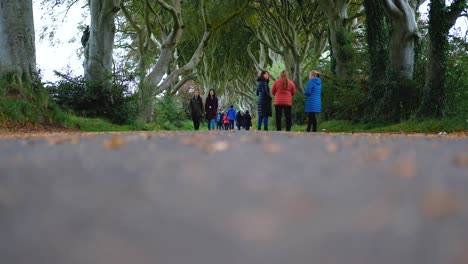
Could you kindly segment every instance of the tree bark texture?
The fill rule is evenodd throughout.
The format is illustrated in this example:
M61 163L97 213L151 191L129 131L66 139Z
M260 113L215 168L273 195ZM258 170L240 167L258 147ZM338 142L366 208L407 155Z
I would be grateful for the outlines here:
M426 74L425 83L420 110L420 115L428 117L438 117L442 116L445 105L446 97L446 87L445 83L447 71L448 49L448 36L450 28L454 25L456 20L464 9L468 6L467 2L463 0L456 0L448 9L444 0L431 0L429 14L429 40L427 54Z
M334 67L333 72L338 76L343 77L347 77L350 73L352 67L350 64L354 58L353 54L350 53L351 49L347 48L352 45L351 33L351 29L348 18L348 9L349 1L345 0L318 0L319 3L323 11L327 17L329 29L329 41L332 51L331 53L334 59Z
M363 4L364 4L366 16L366 35L368 47L370 70L369 87L367 104L368 106L368 111L365 117L370 120L377 120L382 119L382 116L388 113L388 108L391 104L389 97L384 95L388 90L390 59L389 45L390 39L390 27L389 22L384 12L384 7L382 1L368 0L364 0Z
M415 10L417 7L413 0L384 0L384 7L391 19L392 31L390 43L391 57L391 64L393 72L395 73L398 79L405 79L409 80L413 79L415 48L415 44L418 34L418 29L415 17Z
M8 77L13 77L12 81L21 86L32 82L36 74L35 30L34 26L32 0L0 0L0 78Z
M119 6L120 0L90 0L90 8L91 18L89 39L85 47L84 74L85 80L94 86L105 86L109 84L110 76L112 72L112 64L115 29L114 19L116 14L120 8Z
M390 61L389 44L390 34L388 21L384 13L384 7L381 1L369 0L364 0L363 3L365 7L366 17L366 34L368 47L370 67L370 78L372 82L381 82L387 80Z

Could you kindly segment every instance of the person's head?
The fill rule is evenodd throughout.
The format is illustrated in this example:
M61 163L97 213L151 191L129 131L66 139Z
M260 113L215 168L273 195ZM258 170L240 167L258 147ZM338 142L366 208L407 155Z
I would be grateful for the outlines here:
M264 80L269 80L269 72L267 71L261 71L259 78L263 79Z
M199 94L199 90L195 90L193 94L194 94L195 97L198 97L200 93Z
M320 75L318 71L314 70L312 70L309 74L309 79L316 78L316 77L320 77Z
M282 78L283 82L283 88L286 89L288 88L289 79L288 76L288 72L285 70L284 69L281 73L280 77Z
M230 105L230 108L233 108L233 105Z
M249 114L249 110L246 110L245 114Z
M210 89L209 92L209 96L214 97L215 95L215 90L214 89Z

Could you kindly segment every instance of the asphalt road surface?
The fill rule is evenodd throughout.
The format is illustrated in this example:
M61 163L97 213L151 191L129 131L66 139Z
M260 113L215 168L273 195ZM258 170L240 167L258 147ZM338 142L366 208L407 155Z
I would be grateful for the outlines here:
M125 264L153 263L164 264L294 264L298 263L395 264L468 264L468 138L464 137L343 134L268 133L239 131L224 132L175 132L71 135L30 138L0 139L0 264L7 264Z

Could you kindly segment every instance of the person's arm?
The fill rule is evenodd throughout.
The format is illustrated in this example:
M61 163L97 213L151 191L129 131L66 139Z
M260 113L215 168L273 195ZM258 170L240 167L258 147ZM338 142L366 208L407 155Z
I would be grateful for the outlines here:
M203 116L205 114L204 111L203 103L201 99L199 101L200 109L202 113L200 114Z
M193 117L193 102L191 101L193 101L191 98L189 104L191 117Z
M295 85L293 81L290 81L292 86L291 96L292 94L293 96L296 92L296 88Z
M273 95L276 95L277 90L276 85L277 87L277 83L276 81L273 85L271 92Z
M313 83L309 80L306 85L306 90L304 91L304 95L306 96L310 96L312 93Z

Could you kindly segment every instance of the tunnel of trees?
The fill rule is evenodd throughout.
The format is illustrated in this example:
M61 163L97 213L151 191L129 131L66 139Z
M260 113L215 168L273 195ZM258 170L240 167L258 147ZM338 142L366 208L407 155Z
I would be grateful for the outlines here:
M0 119L14 118L12 111L42 111L38 120L43 121L51 118L49 112L57 108L85 117L101 117L116 123L147 122L169 122L176 130L178 122L188 118L188 101L194 88L199 90L204 98L210 88L215 88L223 110L232 104L238 109L256 114L255 80L261 70L269 70L273 78L278 78L281 70L287 69L299 92L294 98L294 123L303 124L306 118L303 112L304 99L301 95L309 71L315 69L322 73L323 89L323 111L320 118L326 120L349 120L359 122L398 122L412 117L437 118L448 116L465 116L468 110L468 35L453 27L458 18L467 15L468 5L466 0L439 1L429 0L429 17L422 17L418 10L423 1L413 0L221 0L212 1L198 0L42 0L43 12L52 12L59 6L81 5L88 21L76 28L84 33L81 41L82 75L76 76L57 71L60 81L52 84L43 83L36 67L35 32L32 1L3 0L0 11Z

